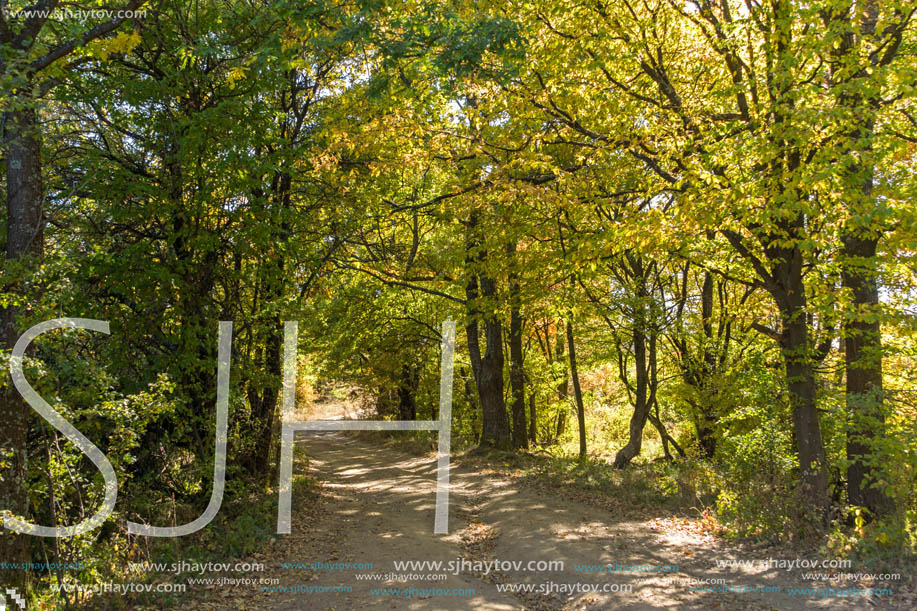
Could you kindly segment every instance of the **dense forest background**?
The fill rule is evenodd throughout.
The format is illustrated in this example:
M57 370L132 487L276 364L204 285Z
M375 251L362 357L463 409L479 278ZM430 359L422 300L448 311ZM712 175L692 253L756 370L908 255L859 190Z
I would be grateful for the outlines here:
M0 109L3 117L2 330L0 396L0 508L41 525L74 524L94 514L105 495L104 479L84 454L35 413L13 387L6 362L18 337L38 322L68 316L110 321L110 335L79 330L46 332L25 356L25 374L37 391L107 455L119 477L119 504L101 528L68 540L2 534L3 561L83 561L82 578L101 578L160 543L127 534L126 521L163 525L191 521L207 506L213 477L218 321L233 321L226 507L211 528L238 527L221 542L241 549L274 524L270 500L255 518L237 507L276 485L284 320L300 320L302 397L332 381L353 386L378 419L435 419L439 384L439 324L448 317L458 322L452 433L459 448L546 455L558 471L600 481L634 472L662 498L689 490L729 536L779 540L820 537L837 554L906 555L917 549L917 44L913 3L902 0L473 1L171 0L85 3L104 16L82 20L62 11L76 3L0 0ZM2 584L41 591L69 575L2 569Z

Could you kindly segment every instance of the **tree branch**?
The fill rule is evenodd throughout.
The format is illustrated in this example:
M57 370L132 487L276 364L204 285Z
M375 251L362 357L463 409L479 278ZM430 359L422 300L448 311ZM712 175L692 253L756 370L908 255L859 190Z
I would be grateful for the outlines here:
M121 16L100 24L96 26L81 36L71 40L56 47L30 64L27 76L31 76L46 68L56 61L71 53L77 48L95 40L117 29L128 18ZM131 0L120 12L132 11L144 4L146 0Z
M778 342L782 342L782 335L777 331L766 326L756 322L752 322L750 327L756 330L770 338Z

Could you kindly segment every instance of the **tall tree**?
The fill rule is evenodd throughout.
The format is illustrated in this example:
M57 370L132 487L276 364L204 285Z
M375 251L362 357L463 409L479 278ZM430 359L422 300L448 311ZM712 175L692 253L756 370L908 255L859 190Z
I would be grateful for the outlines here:
M57 21L55 11L61 3L56 0L39 0L16 15L10 14L8 2L4 1L0 11L0 80L4 87L2 118L6 168L6 240L3 266L6 271L18 268L19 283L5 287L5 292L16 296L15 303L5 302L0 313L0 346L10 350L23 329L20 320L23 309L35 293L26 278L37 269L44 250L43 246L45 189L43 185L42 144L39 98L59 83L63 74L78 67L82 60L66 62L76 49L113 33L127 20L129 13L143 4L145 0L132 0L119 7L110 7L112 18L86 27L74 18ZM0 393L0 465L0 509L23 517L28 510L25 471L29 407L10 383L4 367L2 389ZM6 532L0 538L0 555L11 562L26 561L28 549L25 537ZM1 569L0 580L13 587L22 587L27 574L24 570Z
M846 2L824 6L822 16L834 45L826 59L831 64L830 83L836 102L836 113L842 136L833 146L840 155L836 163L841 172L840 191L847 214L841 231L842 285L849 293L850 305L843 324L846 379L846 400L849 422L847 442L847 493L850 504L866 507L873 516L888 513L893 508L880 480L878 463L873 455L875 442L884 436L885 414L882 367L882 351L878 257L880 241L893 225L887 219L892 214L887 204L882 203L875 189L877 158L876 152L877 124L882 113L902 91L895 89L894 63L900 51L904 33L915 12L914 8L901 3L867 2Z

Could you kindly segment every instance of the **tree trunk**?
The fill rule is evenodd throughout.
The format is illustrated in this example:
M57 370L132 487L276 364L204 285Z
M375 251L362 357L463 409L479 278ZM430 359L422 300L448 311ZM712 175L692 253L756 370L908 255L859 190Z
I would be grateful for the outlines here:
M648 399L648 393L649 379L647 363L646 336L639 325L633 332L633 338L636 373L634 411L629 426L629 438L627 443L616 455L613 464L615 468L624 468L640 453L642 445L642 436L650 411L651 403Z
M283 360L283 338L282 334L283 324L277 316L266 335L265 352L265 369L274 383L268 383L262 390L261 397L260 410L256 416L256 422L259 426L257 437L256 459L255 466L257 475L268 476L271 470L271 458L278 399Z
M639 256L627 255L629 266L629 273L634 283L634 289L639 299L634 308L632 339L635 364L634 410L629 425L629 438L627 444L617 452L613 463L615 468L624 468L641 452L643 431L656 398L657 379L656 338L655 326L651 326L650 315L647 303L651 296L648 287L650 274L658 272L653 264L647 267ZM626 385L627 373L621 363L620 377Z
M558 439L564 434L566 430L567 410L566 397L561 410L558 414L556 424L555 434L555 438Z
M399 419L404 420L416 420L416 394L419 376L416 366L403 364L397 392L399 400Z
M466 244L466 260L468 277L466 286L467 308L466 332L470 359L481 403L482 423L481 444L503 449L510 448L510 433L504 400L503 373L504 363L502 325L496 313L492 311L482 313L477 300L482 299L486 302L496 297L496 283L482 270L474 268L486 258L479 226L478 212L473 211L469 217ZM480 346L479 319L483 319L485 350L482 357Z
M30 269L34 269L43 255L43 194L40 135L35 107L27 103L23 108L7 112L4 117L6 156L6 247L4 267L10 262L21 261ZM0 392L0 470L0 511L7 511L19 517L26 517L28 506L26 471L29 407L15 388L4 362ZM0 558L9 563L29 562L29 536L6 531L0 537ZM21 330L19 307L11 304L0 312L0 330L3 349L12 350ZM13 587L24 595L28 571L11 569L0 569L0 581L4 587ZM2 287L3 292L16 294L27 299L31 289L24 280Z
M525 404L525 381L523 348L522 344L523 324L519 301L519 286L517 273L513 270L509 275L509 291L511 304L509 342L510 360L510 379L512 402L511 408L513 421L512 432L512 446L517 449L528 448L526 429ZM507 246L507 254L513 265L515 257L515 244L510 242Z
M697 425L698 443L705 457L712 459L715 453L716 439L714 433L714 428L716 421L710 393L710 379L716 367L716 355L713 349L713 328L712 324L713 308L713 277L710 271L705 271L701 297L703 338L704 344L702 348L703 361L702 372L697 383L697 388L701 393L700 411Z
M579 435L579 459L585 459L587 454L586 439L586 432L584 408L581 389L578 375L577 362L575 350L574 335L572 322L569 319L566 324L566 332L568 347L568 352L570 367L570 374L572 378L576 405Z
M502 324L492 317L484 323L486 347L484 356L480 357L476 328L478 323L471 323L465 328L469 341L469 350L478 352L478 356L472 360L475 377L482 409L482 444L507 449L510 444L510 431L504 401L503 370L504 359L502 347Z
M844 287L852 293L852 315L845 318L844 333L846 380L846 405L849 421L846 445L847 458L850 463L847 472L848 504L865 507L875 516L890 513L894 508L892 501L881 488L873 486L878 478L878 464L873 457L876 450L872 447L875 440L884 436L885 425L882 368L882 349L880 323L875 314L879 307L876 259L878 238L874 236L858 236L849 231L843 239L845 263L842 279Z
M198 456L207 456L214 434L215 418L205 416L215 406L216 388L216 376L212 367L216 360L213 321L205 317L212 304L211 299L219 256L209 240L201 239L202 227L191 214L194 208L187 200L186 177L181 151L188 133L187 128L180 126L167 142L162 156L166 175L168 203L171 207L170 248L169 268L179 289L176 298L175 309L179 318L177 331L179 348L174 360L179 390L188 400L184 415L189 426L179 426L174 418L159 419L157 425L147 429L144 441L155 443L157 437L167 434L175 445L188 450Z
M537 444L537 425L536 402L536 397L534 392L529 395L529 439L532 445Z
M686 458L686 454L676 441L667 431L661 419L659 411L658 401L654 401L653 406L655 414L651 410L648 415L649 420L657 430L663 445L664 453L667 460L674 460L669 449L669 443L682 458Z
M568 405L569 381L564 354L565 336L558 328L556 335L556 362L560 363L562 368L561 379L557 386L557 394L561 404L560 410L558 414L555 432L555 438L558 439L565 434Z
M272 478L271 468L276 436L277 415L283 364L283 318L278 312L260 324L267 326L263 331L264 343L263 366L266 377L261 377L259 409L253 409L256 442L253 475ZM264 211L270 224L271 243L258 270L258 279L261 289L263 303L274 308L283 300L285 288L286 248L281 247L289 240L291 231L286 215L291 208L292 176L288 173L279 169L273 176L268 197L259 189L255 191L253 200L264 202Z
M828 499L826 464L825 452L816 407L816 388L814 371L810 351L809 331L806 316L806 301L802 282L801 267L789 264L777 266L784 271L788 289L777 301L780 308L783 327L782 347L785 363L788 388L792 407L797 454L801 471L801 479L804 496L811 505L826 515Z
M763 251L770 266L770 271L743 246L741 237L727 230L722 232L738 251L755 264L759 276L778 307L783 331L777 335L785 363L787 386L793 414L795 443L801 474L801 488L807 503L820 512L822 521L827 519L829 499L827 483L826 458L816 407L816 389L814 364L807 317L807 300L805 292L803 254L797 245L786 246L780 245L777 235L769 233L758 237L765 246ZM805 217L800 214L794 218L781 221L779 225L785 235L805 235ZM798 152L793 152L787 164L792 171L798 168Z
M474 443L477 445L480 441L480 432L477 426L477 416L478 412L476 402L476 386L473 375L469 376L466 369L463 366L460 371L464 382L463 387L465 400L472 416L472 428L474 436Z
M838 105L851 111L853 123L846 136L852 150L840 161L847 191L846 203L850 213L842 235L842 285L849 291L852 301L843 326L848 424L846 451L849 464L847 475L848 502L852 505L866 507L873 517L893 512L894 504L881 487L874 487L880 477L874 442L885 435L885 410L883 384L881 331L878 317L881 307L878 290L877 250L879 240L887 229L880 219L874 188L875 175L873 142L877 114L881 107L880 90L860 87L853 89L846 86L843 72L838 75ZM855 55L860 44L874 36L879 18L879 6L875 0L866 0L855 14L844 14L842 19L855 19L859 34L845 37L835 53L842 57ZM864 65L857 69L856 78L868 81L870 75ZM879 57L875 54L869 58L873 68Z

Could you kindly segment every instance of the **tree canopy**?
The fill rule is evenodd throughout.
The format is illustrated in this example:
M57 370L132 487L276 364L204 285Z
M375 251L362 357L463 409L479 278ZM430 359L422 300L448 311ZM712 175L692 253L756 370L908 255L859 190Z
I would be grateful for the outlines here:
M4 367L19 336L36 323L65 316L109 321L111 335L74 331L46 333L25 356L25 371L35 389L109 457L120 479L120 501L101 531L60 542L58 558L115 558L129 550L125 521L162 525L199 515L210 494L215 424L218 321L233 321L227 492L234 499L274 484L277 474L284 321L300 320L300 370L319 388L332 381L358 387L366 408L383 420L436 419L441 321L458 320L453 428L459 447L570 456L614 470L659 460L704 468L718 517L733 533L786 539L836 526L896 549L917 549L917 89L916 7L903 0L771 0L467 1L307 0L104 2L86 19L56 0L1 0L0 5L0 111L3 117L2 345ZM3 371L0 391L0 510L35 524L73 524L93 514L105 495L104 481L84 454L30 408ZM45 544L5 531L0 556L23 562L49 554ZM4 584L25 587L28 573L0 568Z

